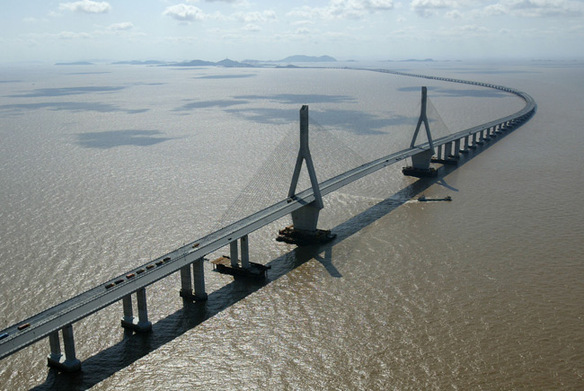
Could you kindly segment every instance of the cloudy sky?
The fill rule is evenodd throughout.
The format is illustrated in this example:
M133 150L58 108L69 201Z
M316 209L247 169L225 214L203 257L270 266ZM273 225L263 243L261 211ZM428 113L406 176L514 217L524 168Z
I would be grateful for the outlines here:
M436 59L503 58L509 57L543 59L584 57L584 0L312 0L308 1L252 0L122 0L92 1L11 0L3 2L1 14L0 62L26 61L131 60L179 60L202 59L217 61L228 57L235 60L254 59L279 59L293 54L330 55L339 59L381 59L432 58Z

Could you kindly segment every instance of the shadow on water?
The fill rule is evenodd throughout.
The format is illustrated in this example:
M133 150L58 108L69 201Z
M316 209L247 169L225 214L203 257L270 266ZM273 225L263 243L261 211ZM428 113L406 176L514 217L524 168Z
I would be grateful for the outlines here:
M265 100L285 104L292 104L296 105L301 104L328 103L356 103L356 99L350 96L344 95L316 94L275 94L271 95L244 95L234 96L235 99L254 100Z
M119 130L117 131L110 131L83 133L77 134L77 144L86 148L90 148L107 149L120 146L151 146L166 141L171 140L171 138L155 137L163 133L161 131L151 130Z
M195 77L195 79L233 79L244 78L255 77L258 75L256 74L229 74L225 75L207 75L203 76Z
M86 94L107 93L111 93L119 91L124 89L126 87L120 86L86 86L84 87L74 87L52 88L48 88L36 89L30 92L25 93L17 95L10 95L7 97L53 97L75 95Z
M247 101L237 100L227 100L222 100L197 101L190 102L192 103L187 103L180 107L173 110L174 111L191 111L197 109L204 108L219 107L223 108L232 106L239 105L247 104Z
M12 112L14 114L26 114L27 111L44 109L56 111L64 111L79 112L90 111L103 113L118 112L124 112L130 114L137 114L146 112L150 109L124 109L118 106L106 103L82 102L40 102L38 103L30 103L14 104L0 105L0 111Z
M63 374L51 368L44 383L33 388L33 390L84 390L95 385L167 343L178 337L275 280L313 259L322 264L332 277L338 278L343 277L333 264L332 253L334 246L387 215L434 184L438 184L454 191L458 191L446 184L445 177L481 153L512 132L509 131L461 156L458 166L445 165L438 170L438 176L434 178L423 178L418 180L387 198L332 229L338 235L333 242L322 245L299 247L267 263L271 267L268 280L260 283L236 278L232 282L209 294L208 301L203 303L193 303L185 301L183 308L153 324L152 333L142 334L127 334L123 340L83 361L81 372L73 374Z
M387 134L383 131L388 127L414 123L417 118L400 115L395 115L388 118L375 115L357 110L325 109L317 113L318 122L322 123L326 123L328 128L335 128L358 135L380 135ZM247 110L226 109L225 111L231 114L240 116L250 121L266 124L285 124L296 120L297 114L290 110L285 108L255 108ZM359 124L358 128L351 126L353 124Z

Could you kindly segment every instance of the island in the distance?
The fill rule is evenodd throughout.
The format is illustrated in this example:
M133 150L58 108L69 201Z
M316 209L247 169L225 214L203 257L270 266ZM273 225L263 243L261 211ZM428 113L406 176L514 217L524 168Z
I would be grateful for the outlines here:
M216 62L198 59L177 62L173 62L156 60L147 60L143 61L139 60L123 61L113 62L114 65L139 65L154 66L177 67L208 67L213 66L229 68L269 67L288 68L297 68L294 64L307 63L333 63L338 61L335 58L327 55L318 56L298 55L293 55L282 59L276 60L265 60L247 59L240 62L227 58L223 60ZM423 59L387 60L384 62L435 62L430 57ZM54 65L96 65L92 62L84 61L78 61L76 62L65 62L57 63ZM354 60L349 60L345 62L354 62Z
M294 55L278 60L257 60L251 59L240 61L235 61L228 58L217 62L198 59L178 62L174 62L154 60L148 60L142 61L138 60L122 61L113 62L114 65L138 65L157 66L190 67L199 67L216 66L230 68L260 67L264 65L271 66L279 66L294 67L293 63L306 63L329 62L337 62L335 58L327 55L319 56ZM54 65L94 65L94 63L85 61L77 61L79 62L61 63L57 63ZM286 65L279 65L281 64L288 64Z

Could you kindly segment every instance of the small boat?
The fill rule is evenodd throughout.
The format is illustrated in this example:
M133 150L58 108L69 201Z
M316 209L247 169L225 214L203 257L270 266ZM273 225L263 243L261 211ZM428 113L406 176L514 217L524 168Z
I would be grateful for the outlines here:
M452 200L451 196L447 196L442 198L427 198L425 195L421 195L417 200L421 202L440 201L452 201Z

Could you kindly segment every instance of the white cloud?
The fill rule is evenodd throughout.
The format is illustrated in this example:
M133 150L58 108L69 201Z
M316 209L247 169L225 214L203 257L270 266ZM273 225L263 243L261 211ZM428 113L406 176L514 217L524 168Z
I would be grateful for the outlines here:
M412 0L411 5L412 9L419 15L423 17L427 17L432 16L436 14L438 10L447 9L453 9L456 5L453 1L447 0Z
M163 14L163 15L168 16L174 19L182 22L186 22L199 21L204 19L205 15L202 10L197 7L191 5L183 4L178 4L176 5L167 7Z
M61 10L66 10L76 12L88 13L93 14L106 13L111 10L111 5L107 2L97 2L89 0L81 0L81 1L65 3L60 3L59 8Z
M445 16L448 18L453 19L462 19L463 17L462 13L460 11L456 10L454 10L446 12Z
M272 21L277 19L276 13L271 10L263 10L265 11L243 12L238 12L232 15L237 19L247 23L254 23Z
M377 12L390 10L394 8L393 0L330 0L326 7L313 7L305 6L293 10L288 13L288 16L305 18L310 19L314 18L325 19L361 19L369 13L373 13Z
M584 6L581 1L561 0L502 0L497 3L489 5L481 11L486 16L507 15L530 18L537 17L576 17L581 16L584 12Z
M483 9L483 14L486 16L491 16L504 15L508 13L508 9L501 4L499 3L495 3L497 4L491 4Z
M59 39L67 40L82 39L88 39L92 36L88 33L68 32L64 31L56 35Z
M394 5L392 0L369 0L367 1L363 1L363 4L365 8L371 11L377 11L393 9Z
M246 31L253 32L261 31L261 27L255 24L249 23L251 24L247 24L243 29Z
M471 32L478 33L484 33L489 31L486 27L482 26L474 25L462 25L455 29L456 30L461 31L467 33Z
M111 25L107 27L107 30L112 31L125 31L130 30L134 28L134 25L130 22L122 22L120 23L116 23Z
M315 23L314 21L306 20L302 20L298 21L294 21L290 23L290 25L295 26L312 25L316 24Z

